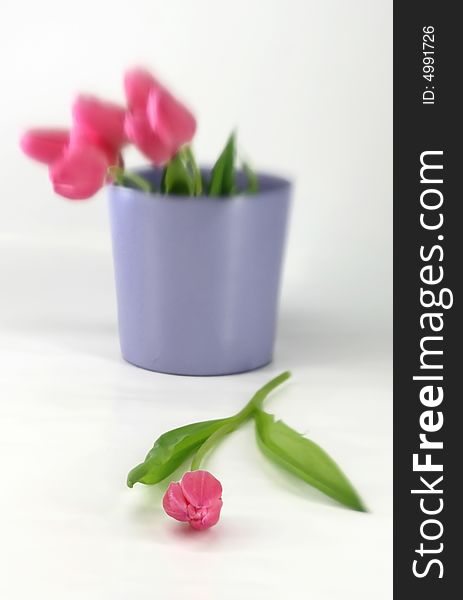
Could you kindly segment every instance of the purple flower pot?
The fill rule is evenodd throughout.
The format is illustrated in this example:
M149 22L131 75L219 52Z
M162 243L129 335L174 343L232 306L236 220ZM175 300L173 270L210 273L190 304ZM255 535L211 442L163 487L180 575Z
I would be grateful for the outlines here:
M109 185L109 204L117 296L120 339L122 355L130 363L150 370L181 375L221 375L245 372L265 365L271 361L274 343L280 279L291 188L289 181L268 175L259 175L260 191L254 195L238 195L230 198L204 197L181 197L149 194L130 188ZM138 172L158 185L160 177L159 170L150 169Z

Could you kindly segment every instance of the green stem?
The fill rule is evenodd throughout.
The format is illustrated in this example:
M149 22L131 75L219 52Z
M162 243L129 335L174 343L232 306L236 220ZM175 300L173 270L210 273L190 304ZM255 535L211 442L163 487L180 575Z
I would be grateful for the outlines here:
M115 184L117 185L121 185L122 186L124 182L124 170L121 166L114 165L109 167L107 172L109 177L113 178Z
M238 422L235 421L227 423L213 433L200 447L194 456L191 465L191 471L196 470L200 468L201 463L206 455L222 438L229 433L237 429L244 421Z
M149 181L138 175L139 174L129 172L125 172L124 175L125 179L130 182L143 191L148 193L152 192L152 187Z
M122 186L128 182L134 185L139 189L145 192L149 193L153 191L152 186L149 181L137 174L132 172L129 172L118 166L111 166L108 170L109 174L113 177L116 184Z
M237 429L251 417L256 409L260 409L265 399L270 393L274 389L288 379L291 375L290 371L285 371L270 381L257 391L243 409L233 416L228 419L226 423L212 434L200 447L196 453L191 464L191 470L195 470L199 469L202 461L212 448L224 437Z

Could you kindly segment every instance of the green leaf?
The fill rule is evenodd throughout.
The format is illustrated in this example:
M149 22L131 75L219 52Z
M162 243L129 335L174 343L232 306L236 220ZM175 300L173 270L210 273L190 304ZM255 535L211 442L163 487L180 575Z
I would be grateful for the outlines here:
M259 190L259 183L258 178L256 174L249 164L243 161L243 169L247 179L247 185L246 192L250 194L256 194Z
M256 434L258 444L264 454L284 468L332 498L348 507L358 511L366 511L361 499L355 489L341 470L325 451L312 441L304 437L281 421L275 421L274 416L261 410L256 410L255 414Z
M163 176L163 190L166 194L183 195L191 196L194 195L195 187L195 180L180 152L172 158L166 166Z
M203 184L202 179L201 172L198 166L191 146L186 146L181 150L182 154L182 157L193 179L194 195L197 196L201 195L203 190Z
M214 166L211 173L211 177L208 191L210 196L229 196L236 192L235 158L236 154L236 137L234 131L230 136L225 147Z
M163 480L180 466L204 441L230 419L226 418L195 423L180 427L167 432L160 436L156 441L143 462L130 471L127 478L127 485L131 488L137 482L151 485Z

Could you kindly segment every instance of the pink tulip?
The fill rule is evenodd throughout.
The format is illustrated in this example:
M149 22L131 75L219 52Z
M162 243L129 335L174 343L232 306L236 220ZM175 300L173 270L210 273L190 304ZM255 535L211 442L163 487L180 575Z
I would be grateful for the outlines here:
M49 173L53 186L55 192L60 195L73 200L87 199L94 195L104 184L106 179L108 164L107 155L97 147L90 145L81 145L74 148L70 148L65 152L61 158L51 164L49 169Z
M75 126L70 133L69 144L68 148L71 150L90 146L100 151L106 158L107 166L119 165L123 164L120 146L114 146L100 139L95 135L92 136L84 132Z
M178 151L182 145L190 142L196 132L196 121L192 113L149 73L142 69L134 69L127 72L124 79L125 90L129 109L125 121L125 131L128 138L155 164L163 164L172 158Z
M103 146L115 149L119 149L127 140L124 130L125 109L114 103L103 101L93 96L85 95L79 95L76 100L72 108L74 126L73 130L81 136L94 143Z
M73 200L90 198L102 187L107 179L107 170L109 166L121 164L120 149L127 140L124 130L125 110L114 103L102 101L92 96L78 96L73 107L73 127L70 131L58 129L33 129L25 133L21 140L21 147L28 156L45 163L49 166L49 175L56 193Z
M60 129L30 129L22 137L20 141L20 145L24 153L31 158L44 163L49 164L61 157L69 143L70 133L68 130Z
M220 483L211 473L201 470L186 472L180 482L171 482L163 498L163 506L166 513L178 521L189 522L190 526L197 530L202 530L213 526L218 522L222 505L222 487Z

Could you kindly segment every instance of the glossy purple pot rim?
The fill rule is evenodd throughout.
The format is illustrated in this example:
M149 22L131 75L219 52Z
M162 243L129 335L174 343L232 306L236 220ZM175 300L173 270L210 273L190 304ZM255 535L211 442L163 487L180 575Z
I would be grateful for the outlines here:
M173 200L186 202L197 201L216 203L217 201L228 202L244 198L249 199L256 195L266 195L276 193L281 193L282 190L288 190L293 186L293 182L289 179L285 177L264 171L256 172L259 184L259 188L257 192L253 193L240 192L231 196L210 196L204 193L198 196L194 196L171 194L164 194L158 191L150 192L146 192L135 187L115 185L110 183L106 187L111 188L117 187L120 194L123 190L129 195L134 198L148 198L163 201ZM129 170L145 178L159 189L163 169L160 167L143 167ZM246 184L246 177L243 171L237 171L237 179L239 187L244 188ZM209 166L200 168L203 178L209 178L212 169Z

